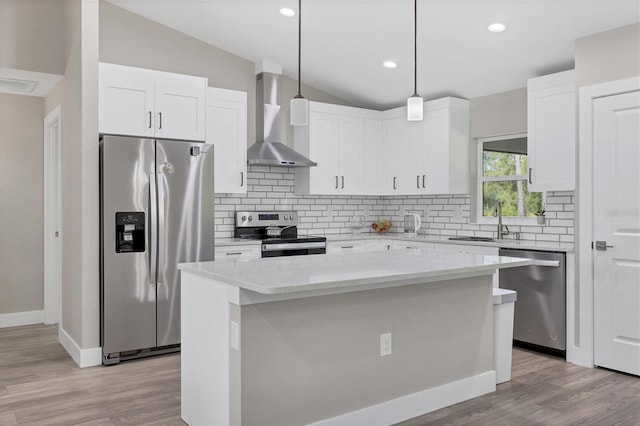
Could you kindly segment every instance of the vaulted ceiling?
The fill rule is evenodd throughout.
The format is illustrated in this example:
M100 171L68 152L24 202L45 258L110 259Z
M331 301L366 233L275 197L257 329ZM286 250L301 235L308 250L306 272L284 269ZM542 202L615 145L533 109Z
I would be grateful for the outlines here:
M418 0L418 91L426 100L448 95L469 99L525 86L528 78L573 68L575 39L640 21L640 2L636 0ZM360 106L382 109L402 105L413 91L413 0L302 0L302 81ZM288 7L297 12L297 0L107 0L114 4L254 62L265 60L283 65L285 75L297 78L297 17L287 18L278 13L280 8ZM486 27L494 22L503 22L508 28L502 33L490 33ZM384 60L395 60L397 68L388 70L381 65Z

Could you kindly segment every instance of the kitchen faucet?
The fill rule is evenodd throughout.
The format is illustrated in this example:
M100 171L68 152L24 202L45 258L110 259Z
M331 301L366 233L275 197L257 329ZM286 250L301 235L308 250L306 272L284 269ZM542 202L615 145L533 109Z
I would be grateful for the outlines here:
M504 236L509 235L510 233L508 226L502 224L502 203L500 200L496 200L494 208L494 217L498 217L497 234L497 240L502 240Z

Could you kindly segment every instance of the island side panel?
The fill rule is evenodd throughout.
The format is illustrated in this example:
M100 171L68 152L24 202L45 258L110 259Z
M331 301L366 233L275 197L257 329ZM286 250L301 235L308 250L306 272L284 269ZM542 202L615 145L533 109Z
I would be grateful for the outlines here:
M230 378L239 379L233 370L238 368L239 359L230 355L230 309L235 311L235 316L239 317L238 307L228 304L228 286L197 275L181 271L181 417L188 425L202 425L211 424L222 425L229 424L233 416L238 416L239 407L237 401L232 401L229 394L236 395L239 385L230 383Z
M449 383L493 371L492 362L493 317L491 275L431 283L252 305L241 307L242 335L241 424L308 424ZM380 336L384 333L392 333L392 355L380 357Z

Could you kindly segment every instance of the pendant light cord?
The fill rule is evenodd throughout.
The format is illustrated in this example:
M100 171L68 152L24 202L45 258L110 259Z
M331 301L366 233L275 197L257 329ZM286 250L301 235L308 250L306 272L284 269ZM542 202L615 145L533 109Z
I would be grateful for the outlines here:
M414 0L414 95L412 96L417 96L417 0Z
M301 0L299 0L298 3L298 93L296 98L302 98L301 89Z

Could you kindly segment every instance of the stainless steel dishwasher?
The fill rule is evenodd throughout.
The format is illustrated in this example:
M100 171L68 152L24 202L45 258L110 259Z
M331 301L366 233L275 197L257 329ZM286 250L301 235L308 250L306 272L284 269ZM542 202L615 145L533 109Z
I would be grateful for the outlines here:
M566 349L566 276L565 253L511 249L500 249L499 256L526 258L534 260L534 264L530 266L502 269L499 273L499 287L517 291L517 301L515 305L514 324L514 343L523 346L545 351L564 356Z

